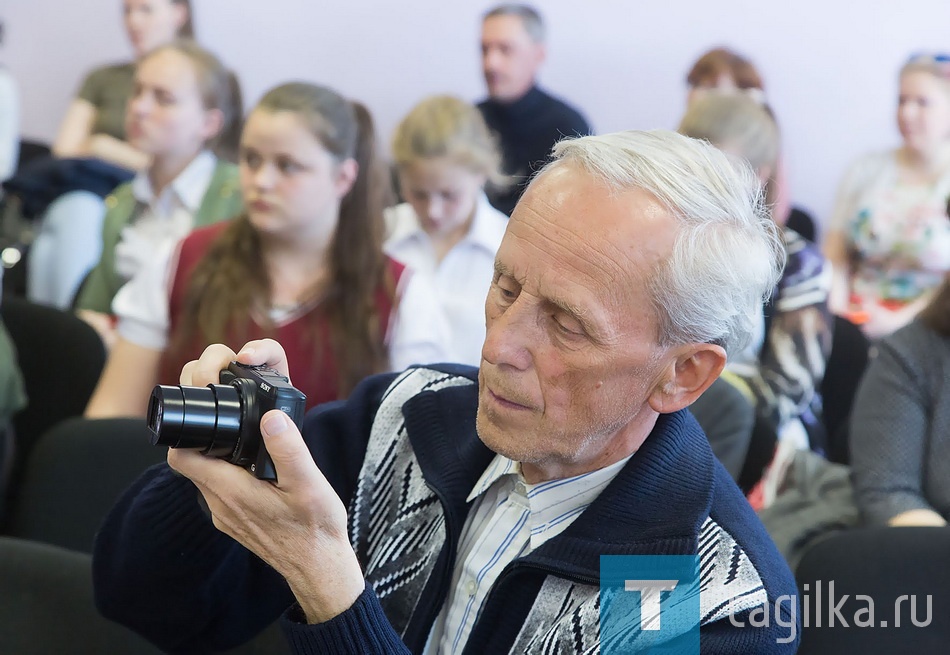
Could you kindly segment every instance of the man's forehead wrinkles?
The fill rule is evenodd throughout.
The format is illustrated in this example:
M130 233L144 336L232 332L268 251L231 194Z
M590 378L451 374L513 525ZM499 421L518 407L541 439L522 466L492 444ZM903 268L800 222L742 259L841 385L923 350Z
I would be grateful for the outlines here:
M540 221L518 221L525 232L520 235L516 225L512 234L523 246L542 251L552 256L562 259L561 264L600 284L609 285L628 282L628 273L620 263L628 260L629 256L619 244L615 245L608 238L596 238L596 244L591 243L592 239L591 232L587 233L571 230L562 223L547 218L539 214L534 215ZM581 270L574 264L577 259L583 260L583 265L591 266L593 270ZM618 243L627 237L618 233L617 237Z

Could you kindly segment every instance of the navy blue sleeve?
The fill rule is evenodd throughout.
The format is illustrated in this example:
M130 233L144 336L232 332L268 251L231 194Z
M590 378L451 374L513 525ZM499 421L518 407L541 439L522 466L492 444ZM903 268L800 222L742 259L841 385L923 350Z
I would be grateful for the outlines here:
M295 602L282 576L234 540L217 530L199 503L199 493L192 483L163 464L149 469L124 493L103 524L94 544L93 577L96 606L104 616L126 625L169 652L206 652L228 649L244 643L273 622ZM354 490L378 402L394 378L393 374L369 378L356 388L349 400L313 409L305 419L303 435L316 461L346 504Z

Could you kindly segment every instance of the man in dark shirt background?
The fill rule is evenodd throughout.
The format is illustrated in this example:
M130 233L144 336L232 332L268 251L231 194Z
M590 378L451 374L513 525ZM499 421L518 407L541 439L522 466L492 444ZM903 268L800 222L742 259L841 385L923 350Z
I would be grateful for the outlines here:
M535 77L546 56L544 25L538 12L526 4L503 4L492 9L484 15L481 41L483 70L489 98L477 105L489 127L497 134L503 155L504 172L511 177L511 185L505 189L489 190L489 199L496 208L510 215L532 174L548 161L551 147L565 136L588 135L591 131L585 118L575 109L538 88Z

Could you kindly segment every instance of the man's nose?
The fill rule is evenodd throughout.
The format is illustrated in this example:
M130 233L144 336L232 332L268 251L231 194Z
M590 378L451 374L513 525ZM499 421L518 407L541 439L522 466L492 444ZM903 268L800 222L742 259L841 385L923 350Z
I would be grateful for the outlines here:
M540 330L535 308L532 303L519 297L508 307L497 315L492 315L492 309L488 310L486 337L482 352L483 359L489 363L498 366L509 366L521 371L530 368L535 350L542 343L543 335Z
M483 55L483 65L485 69L494 71L498 68L500 61L500 54L497 48L493 48L489 47L484 50Z

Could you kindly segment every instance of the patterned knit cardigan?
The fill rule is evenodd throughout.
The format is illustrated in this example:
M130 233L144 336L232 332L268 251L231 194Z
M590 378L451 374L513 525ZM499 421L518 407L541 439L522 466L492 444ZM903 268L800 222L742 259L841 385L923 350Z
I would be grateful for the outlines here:
M696 422L686 411L661 417L649 439L587 510L564 532L506 568L490 592L466 644L465 653L599 653L599 567L601 555L700 555L701 650L705 653L792 653L798 642L780 643L790 632L773 619L768 626L751 627L748 613L766 603L782 611L781 623L795 620L779 597L796 593L793 577L747 503L714 456ZM309 414L303 432L318 464L349 508L350 538L366 574L367 588L351 609L325 624L305 625L295 607L285 612L281 623L296 653L421 653L448 591L459 538L469 506L464 500L494 455L478 439L474 429L477 400L476 370L464 367L414 368L401 374L369 378L344 402L326 405ZM127 624L168 650L207 650L231 647L262 629L294 601L275 573L215 529L196 505L191 484L158 467L134 485L107 520L97 540L94 564L97 604L106 615ZM175 603L177 622L167 615L168 604ZM637 635L628 635L633 649Z

